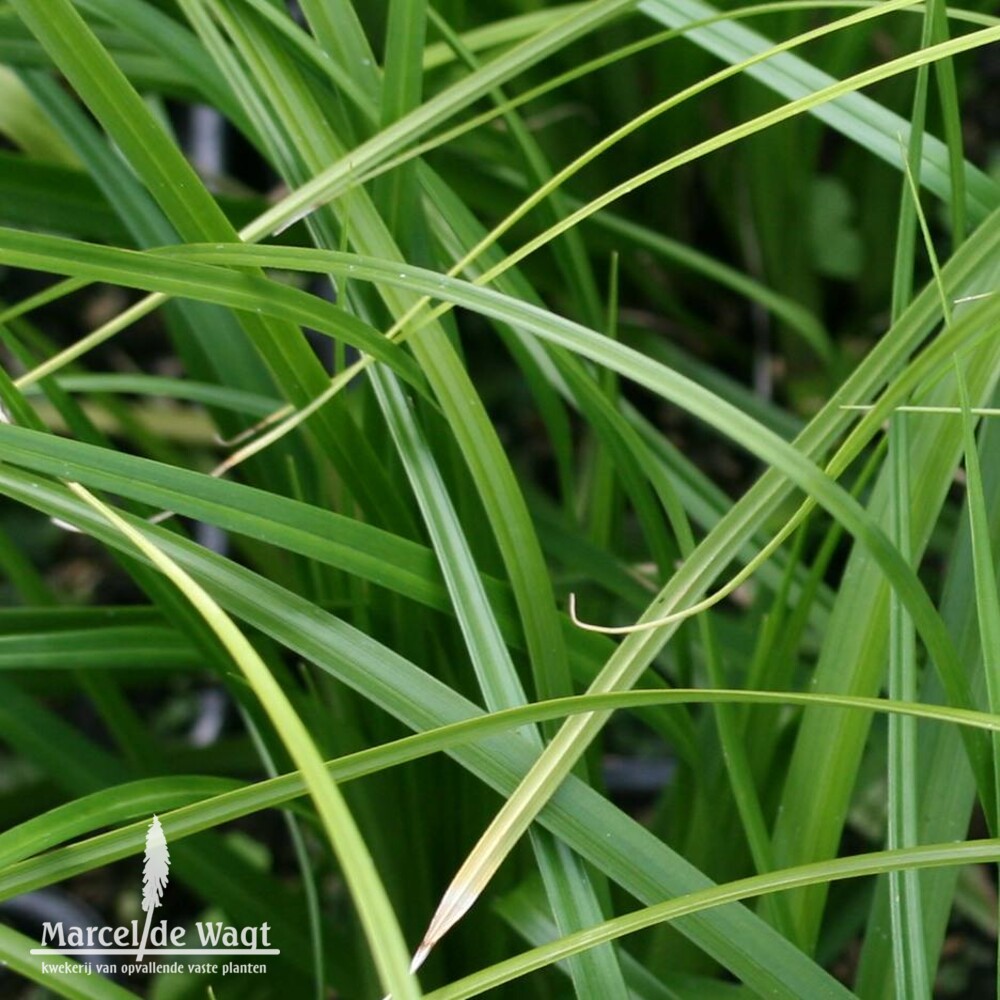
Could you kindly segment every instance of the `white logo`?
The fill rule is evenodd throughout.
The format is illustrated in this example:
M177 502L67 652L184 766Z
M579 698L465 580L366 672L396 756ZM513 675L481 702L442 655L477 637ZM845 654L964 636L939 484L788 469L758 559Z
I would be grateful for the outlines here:
M160 906L162 894L169 877L169 853L161 825L155 813L147 834L144 856L142 909L147 913L142 938L136 958L141 961L147 943L153 911Z
M125 975L141 972L192 972L234 974L267 971L266 965L254 963L200 963L193 970L190 962L182 965L178 962L166 965L143 958L147 955L193 956L278 956L281 950L270 946L270 924L237 927L218 921L196 921L194 925L197 942L188 943L188 926L169 927L166 918L153 923L154 911L161 906L163 894L169 879L170 857L165 834L158 817L154 815L147 831L143 867L141 907L146 916L140 936L138 919L121 926L66 926L61 922L43 922L41 947L29 950L33 956L134 956L134 963L120 968ZM110 974L118 970L109 963L42 962L42 971L55 973Z

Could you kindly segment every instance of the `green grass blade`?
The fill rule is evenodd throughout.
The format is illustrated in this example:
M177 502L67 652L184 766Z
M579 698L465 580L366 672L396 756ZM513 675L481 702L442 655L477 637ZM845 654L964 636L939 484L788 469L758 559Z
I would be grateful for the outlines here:
M931 996L923 947L924 939L920 880L915 870L907 869L889 874L892 920L896 995L916 998ZM913 720L894 717L889 724L888 817L887 846L889 850L916 846L919 842L918 816L919 812L918 790L921 786L917 765L916 726ZM903 558L911 558L911 528L909 515L911 496L909 471L910 451L907 421L913 419L904 413L891 417L889 454L892 466L893 516L894 539ZM890 602L889 696L894 699L913 700L917 692L917 672L915 639L912 622L894 592Z
M891 164L898 165L898 134L908 139L910 127L906 121L863 95L849 94L813 109L812 113L831 128L862 144L864 148ZM833 85L833 78L792 54L783 54L748 71L751 76L792 102ZM769 47L770 43L756 32L737 24L724 24L698 29L689 36L692 41L728 62L740 61ZM698 0L643 0L639 8L658 22L674 26L710 16L715 8ZM920 173L921 179L930 191L947 201L951 187L948 150L940 141L927 136ZM996 183L966 163L965 167L969 220L977 223L996 206L1000 193Z
M405 944L391 907L361 836L336 785L329 779L315 744L279 685L257 653L228 616L196 581L153 542L82 487L72 484L70 488L118 531L178 588L204 618L244 673L303 774L332 847L340 860L385 987L399 998L417 998L422 994L408 970Z
M880 852L813 864L738 881L682 899L674 900L609 921L600 927L545 945L426 995L433 1000L464 1000L511 981L576 952L666 920L672 920L705 907L715 906L761 894L890 871L997 861L1000 856L1000 843L996 840L980 840L957 844L942 844Z
M0 259L12 265L72 274L205 301L211 301L244 311L264 313L307 324L344 341L387 364L418 389L426 392L424 379L415 363L395 346L366 324L341 308L295 288L281 285L262 277L182 264L163 264L157 274L153 274L134 251L100 247L56 237L21 232L4 228L0 233Z
M962 410L962 427L967 483L967 497L972 545L977 615L983 653L988 703L994 713L1000 708L1000 591L998 587L991 542L989 514L987 510L978 450L970 407L969 390L961 369L956 364L956 376ZM993 743L994 778L1000 788L1000 745L994 737Z
M71 959L65 961L66 968L55 971L43 970L43 964L39 957L30 954L30 948L39 946L37 942L4 925L0 925L0 954L5 965L26 978L33 980L43 988L55 990L58 995L73 1000L138 1000L139 995L100 976L87 973L85 965ZM43 963L61 967L65 963L61 962Z
M198 775L186 775L141 779L82 796L19 824L0 835L0 869L6 869L21 861L102 827L140 819L145 823L149 815L163 813L237 788L241 784L235 780Z
M724 704L816 706L831 712L847 709L863 712L892 713L925 720L979 729L992 733L1000 732L1000 721L995 715L919 703L903 703L874 698L768 691L677 689L669 691L638 690L599 695L580 695L469 718L330 761L326 765L332 777L340 784L433 754L488 740L492 736L539 722L597 710L621 710L645 705ZM76 837L120 820L129 803L116 802L111 794L96 793L85 802L102 805L102 811L71 818L69 810L55 809L44 822L9 831L10 843L29 856L23 861L13 861L0 872L0 900L142 852L146 819L111 832L98 834L81 849L76 845L35 855L27 833L42 831L53 846L62 835ZM298 771L198 800L167 812L175 841L266 809L283 806L308 793L308 787ZM65 820L66 825L48 827L49 822Z
M425 0L391 0L386 24L385 65L381 90L381 126L386 127L421 105L423 79L423 54L428 12ZM378 179L373 197L380 207L387 226L409 258L419 245L421 236L419 196L416 177L412 165Z

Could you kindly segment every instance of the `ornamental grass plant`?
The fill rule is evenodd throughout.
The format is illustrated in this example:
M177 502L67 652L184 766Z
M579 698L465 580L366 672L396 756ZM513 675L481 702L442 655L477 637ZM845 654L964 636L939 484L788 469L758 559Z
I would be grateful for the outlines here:
M997 995L997 864L1000 860L1000 119L1000 19L989 2L605 0L566 3L375 0L3 0L0 24L0 997L201 998L660 1000L983 997ZM118 953L73 955L72 928L125 928Z

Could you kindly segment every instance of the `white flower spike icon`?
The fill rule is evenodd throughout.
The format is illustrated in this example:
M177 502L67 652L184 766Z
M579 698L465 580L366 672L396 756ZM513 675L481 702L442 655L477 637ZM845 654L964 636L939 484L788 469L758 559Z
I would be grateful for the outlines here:
M164 833L158 818L155 814L147 832L144 857L142 907L146 914L145 926L137 954L137 962L142 960L148 938L153 912L160 905L163 891L168 881L170 858Z

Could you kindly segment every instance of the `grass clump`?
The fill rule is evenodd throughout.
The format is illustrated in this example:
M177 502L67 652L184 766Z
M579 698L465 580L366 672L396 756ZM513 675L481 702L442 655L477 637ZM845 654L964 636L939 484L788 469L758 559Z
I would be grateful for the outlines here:
M10 996L378 996L697 997L976 996L995 989L997 758L997 415L1000 207L990 76L1000 25L986 4L785 2L721 8L696 0L601 0L558 6L327 0L9 0L0 20L2 337L0 566L5 574L0 687L4 772L0 842L0 980ZM170 882L157 909L172 926L268 926L275 949L264 972L47 969L37 949L45 921L125 923L138 915L136 872L154 813L170 848Z

